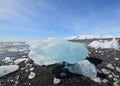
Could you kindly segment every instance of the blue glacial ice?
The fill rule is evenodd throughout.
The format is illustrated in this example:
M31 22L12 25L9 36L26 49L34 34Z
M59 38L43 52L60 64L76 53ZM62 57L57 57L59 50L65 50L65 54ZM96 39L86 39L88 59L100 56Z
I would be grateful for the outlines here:
M34 60L35 63L41 65L47 65L61 62L65 61L66 62L73 64L81 60L85 59L88 55L88 50L83 44L79 43L71 42L64 39L50 38L46 39L45 39L37 41L28 42L28 43L30 46L30 50L29 57L33 60Z

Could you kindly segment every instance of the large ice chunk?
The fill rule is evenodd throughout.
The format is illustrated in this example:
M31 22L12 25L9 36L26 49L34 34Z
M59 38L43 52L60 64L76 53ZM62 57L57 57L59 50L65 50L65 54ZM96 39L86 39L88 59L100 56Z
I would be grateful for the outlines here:
M80 43L76 43L68 41L64 39L48 38L48 39L36 41L30 42L29 41L30 49L29 57L34 60L34 62L40 65L46 65L53 64L58 62L62 62L65 61L69 63L75 63L79 61L84 59L88 55L88 51L86 47L82 44Z
M115 39L114 39L110 41L94 41L88 45L94 48L108 48L119 49L120 47L120 46L117 40Z
M97 75L97 70L94 64L93 64L87 60L83 60L81 61L80 61L73 65L67 67L68 70L73 73L82 75L86 76L90 78L95 78Z
M3 65L5 66L0 66L0 77L4 76L17 70L19 67L18 65Z

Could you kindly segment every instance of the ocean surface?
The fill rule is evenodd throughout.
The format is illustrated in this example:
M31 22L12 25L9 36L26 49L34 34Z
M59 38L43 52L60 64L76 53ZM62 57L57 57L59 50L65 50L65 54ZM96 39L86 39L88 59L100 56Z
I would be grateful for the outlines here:
M14 60L22 57L28 57L28 54L30 50L29 51L29 46L24 42L0 42L0 61L7 57L8 57Z

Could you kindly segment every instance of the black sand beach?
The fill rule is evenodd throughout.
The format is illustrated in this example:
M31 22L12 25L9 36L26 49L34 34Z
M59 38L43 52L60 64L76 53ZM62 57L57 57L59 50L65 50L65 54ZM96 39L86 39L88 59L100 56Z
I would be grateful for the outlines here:
M23 63L17 64L20 66L18 70L15 72L0 78L0 86L120 86L120 70L117 68L120 68L120 52L119 50L109 49L96 49L88 47L89 51L89 57L85 58L87 59L94 64L95 64L96 68L97 68L98 72L97 76L100 77L101 81L102 82L95 82L89 78L81 75L71 74L73 73L68 72L68 70L64 69L64 64L55 64L47 66L42 66L35 64L30 58L27 62L25 61L21 62ZM33 72L35 73L35 77L33 79L29 79L28 77L31 72ZM60 83L56 84L53 83L54 78L56 78L60 79ZM65 76L60 76L61 73L65 73L67 75ZM109 64L112 64L112 67L110 66L111 67L105 66ZM101 71L105 69L108 72ZM29 58L28 56L27 58Z

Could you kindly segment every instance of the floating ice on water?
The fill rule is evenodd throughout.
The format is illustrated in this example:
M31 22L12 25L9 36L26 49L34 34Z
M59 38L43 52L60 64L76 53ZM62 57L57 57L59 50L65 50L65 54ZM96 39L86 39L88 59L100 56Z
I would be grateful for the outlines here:
M0 66L0 77L4 76L17 70L19 67L18 65L7 65L5 66Z
M120 47L120 46L117 40L115 39L114 39L110 41L94 41L88 45L94 48L112 48L118 50Z
M65 61L69 63L73 63L72 64L84 59L85 58L88 56L88 51L86 47L84 45L80 43L76 43L72 42L62 39L49 38L45 40L44 40L29 42L30 48L30 50L29 57L34 60L34 62L40 65L46 65L53 64L58 62L62 62Z
M84 61L79 61L79 62L73 65L69 66L68 65L68 70L73 73L74 73L86 76L93 79L94 78L96 78L97 74L97 70L94 64L93 64L87 60L82 60Z

